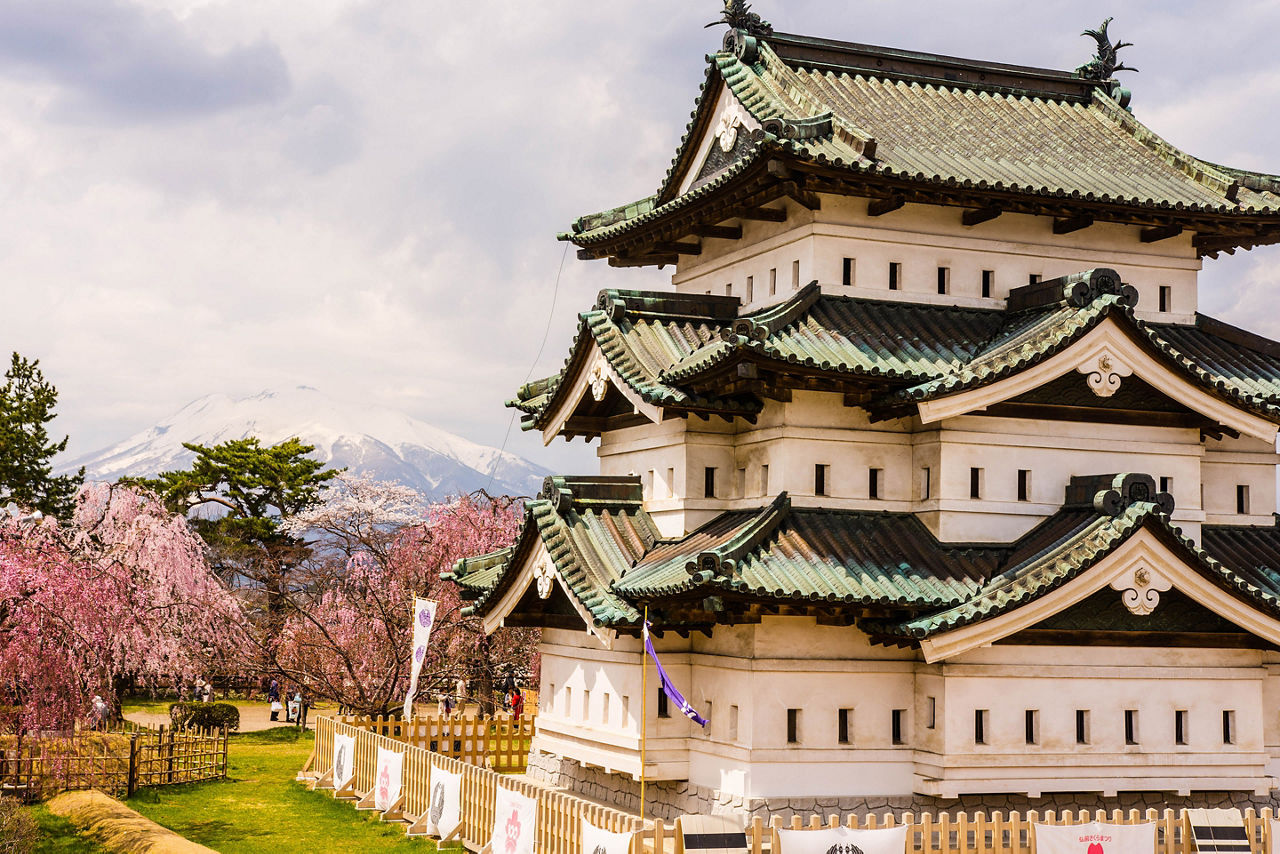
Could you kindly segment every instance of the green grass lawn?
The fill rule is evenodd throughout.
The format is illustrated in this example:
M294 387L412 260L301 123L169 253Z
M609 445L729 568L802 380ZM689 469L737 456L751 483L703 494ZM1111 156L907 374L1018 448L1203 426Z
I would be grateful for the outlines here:
M226 854L269 851L303 851L313 854L412 850L433 851L435 846L429 840L406 838L403 825L379 823L374 812L357 812L350 802L336 801L327 793L310 791L293 780L311 751L314 733L301 734L293 727L231 736L228 780L141 790L127 802L134 810L190 839ZM48 851L75 851L96 849L52 849Z
M54 815L41 803L29 808L29 813L35 820L40 830L40 836L34 849L35 854L104 854L107 850L86 837L77 835L75 828L65 819Z

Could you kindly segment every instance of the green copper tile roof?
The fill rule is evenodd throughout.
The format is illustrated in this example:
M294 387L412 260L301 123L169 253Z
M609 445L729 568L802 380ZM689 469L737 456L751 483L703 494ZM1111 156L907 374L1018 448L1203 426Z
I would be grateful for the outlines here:
M977 591L985 574L995 570L1001 550L985 547L950 547L939 544L920 521L910 514L790 508L785 492L773 504L758 511L727 512L678 541L659 543L615 584L615 590L633 601L648 601L705 590L710 594L720 590L773 601L899 606L917 608L935 607L961 601Z
M580 218L563 238L585 246L608 242L721 191L725 184L765 157L779 156L910 184L970 189L986 192L1133 208L1227 216L1280 214L1280 178L1216 165L1185 154L1148 129L1098 87L1086 98L1017 89L989 91L980 85L878 73L874 68L841 70L779 55L765 38L760 44L758 59L749 65L725 50L710 56L708 73L686 134L656 195L638 202ZM679 179L701 165L693 161L698 143L711 124L721 82L764 129L753 132L753 146L713 180L678 196Z
M1198 566L1209 579L1274 615L1280 615L1280 568L1253 567L1242 574L1216 559L1206 549L1222 548L1224 537L1206 538L1204 550L1180 534L1154 502L1133 502L1115 517L1088 508L1065 508L1039 525L1014 545L1001 571L982 586L976 595L964 602L945 610L898 622L868 622L865 627L873 636L906 638L917 640L972 624L1011 611L1058 588L1082 574L1144 527L1153 530L1191 565Z
M641 505L639 478L555 478L531 508L519 543L511 549L459 562L445 577L454 579L476 600L471 610L483 614L506 593L516 573L540 543L546 547L556 571L598 626L636 626L642 605L658 606L717 597L778 605L893 609L900 617L860 618L859 625L874 638L895 642L913 642L1005 613L1069 583L1145 528L1212 582L1270 614L1280 616L1280 527L1204 526L1203 547L1198 547L1169 524L1169 496L1129 501L1111 485L1153 480L1145 474L1073 478L1066 505L1012 544L941 544L914 514L793 508L785 492L764 508L726 512L686 536L664 541Z
M748 359L782 374L797 368L835 380L858 378L879 383L881 392L867 406L879 415L906 414L915 404L995 382L1031 367L1063 351L1107 318L1113 319L1168 366L1212 394L1268 418L1280 419L1280 345L1198 314L1195 324L1156 324L1137 318L1125 290L1099 294L1076 305L1065 300L1019 311L963 308L825 295L812 284L780 304L734 318L736 299L628 291L604 291L600 299L609 306L583 313L582 330L561 374L524 386L509 404L525 412L524 429L543 428L548 411L572 390L563 378L583 369L590 344L595 341L620 377L645 401L676 411L755 415L763 404L750 396L727 397L716 394L715 370Z
M548 478L542 496L528 503L525 523L517 546L495 553L462 560L441 577L454 581L467 590L477 593L468 613L483 613L502 596L512 580L510 567L528 559L539 545L544 546L554 565L554 569L578 602L590 613L597 626L636 622L640 613L610 589L619 574L650 547L659 534L641 505L638 480L600 477Z

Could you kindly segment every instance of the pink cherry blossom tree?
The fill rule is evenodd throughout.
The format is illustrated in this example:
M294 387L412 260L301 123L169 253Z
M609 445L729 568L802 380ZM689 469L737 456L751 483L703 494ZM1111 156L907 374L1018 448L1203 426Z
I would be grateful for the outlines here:
M182 517L169 513L151 492L95 482L78 491L72 521L64 527L50 517L0 511L0 710L6 710L0 728L20 732L33 729L67 729L86 713L95 693L112 702L117 681L125 677L167 681L176 675L191 675L242 635L243 625L239 605L210 572L203 542Z
M403 701L410 671L412 607L415 595L440 602L419 684L419 697L447 679L488 672L506 666L528 667L535 656L536 632L512 631L513 637L496 644L486 638L476 619L463 618L456 586L438 577L458 559L507 546L519 532L522 515L518 502L476 494L427 506L413 489L344 473L325 489L324 502L291 518L283 527L294 536L306 537L320 566L311 576L321 582L308 594L295 596L273 663L289 680L306 687L314 695L339 702L345 708L361 714L383 714ZM490 648L509 660L497 660Z

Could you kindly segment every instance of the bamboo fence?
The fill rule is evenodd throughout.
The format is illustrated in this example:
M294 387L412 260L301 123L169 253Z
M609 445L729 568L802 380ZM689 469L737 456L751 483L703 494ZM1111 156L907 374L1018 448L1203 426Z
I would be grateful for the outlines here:
M354 779L338 797L363 799L374 786L378 746L405 753L401 804L382 818L405 823L407 833L428 810L431 772L435 767L462 776L461 828L458 836L469 850L477 850L490 842L497 786L513 789L537 801L537 853L542 854L591 854L581 850L581 820L615 832L634 832L633 854L684 854L677 824L637 816L592 802L525 777L505 776L478 763L443 755L406 741L402 734L419 732L401 722L357 720L329 717L317 717L315 750L299 778L321 789L332 762L335 733L355 738ZM1156 824L1155 854L1196 854L1184 810L1133 810L990 812L922 814L838 815L763 819L757 816L744 823L750 854L778 853L777 828L814 829L842 827L872 829L908 824L906 854L1036 854L1034 824L1077 825L1095 821L1114 824ZM1242 811L1252 854L1271 853L1270 820L1280 816L1270 808Z
M358 729L367 730L425 750L470 764L482 765L503 773L521 773L526 770L528 753L534 730L535 716L531 714L515 719L506 714L486 717L469 714L457 714L441 718L434 715L419 716L409 721L396 718L361 716L340 716L335 719Z
M95 788L114 795L130 795L140 786L160 786L222 778L226 776L228 737L226 729L217 731L173 730L161 727L157 729L140 728L127 732L87 732L64 736L39 736L25 738L19 746L0 746L0 794L10 794L31 800L46 797L61 791Z

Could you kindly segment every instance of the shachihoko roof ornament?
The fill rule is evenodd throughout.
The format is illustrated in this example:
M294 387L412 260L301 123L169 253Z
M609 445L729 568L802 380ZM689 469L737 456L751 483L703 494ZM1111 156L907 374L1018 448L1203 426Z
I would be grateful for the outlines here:
M1090 36L1097 42L1097 51L1090 61L1075 70L1083 78L1102 81L1110 79L1117 71L1138 71L1138 69L1126 66L1118 60L1118 50L1133 44L1120 41L1113 45L1107 32L1109 23L1114 19L1108 16L1097 29L1087 29L1080 34Z
M706 28L726 24L733 30L741 30L754 37L765 37L773 35L773 27L758 14L750 11L750 4L742 0L724 0L724 9L720 20L707 24Z

